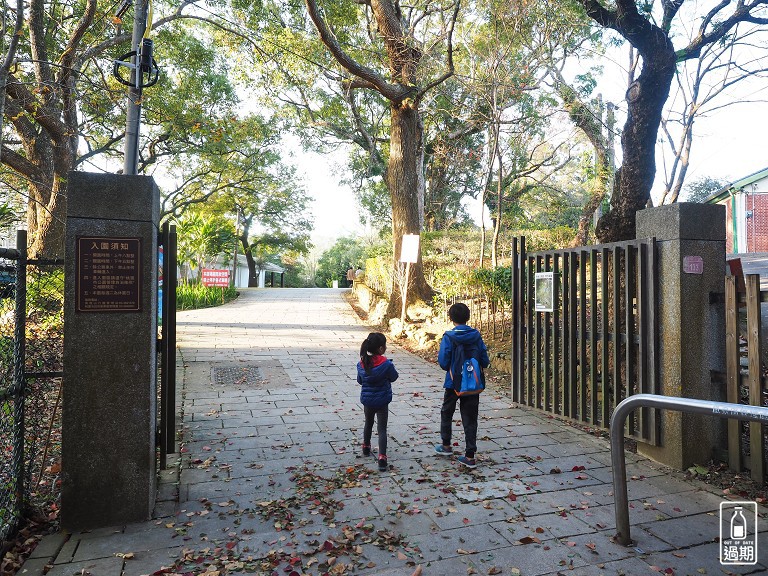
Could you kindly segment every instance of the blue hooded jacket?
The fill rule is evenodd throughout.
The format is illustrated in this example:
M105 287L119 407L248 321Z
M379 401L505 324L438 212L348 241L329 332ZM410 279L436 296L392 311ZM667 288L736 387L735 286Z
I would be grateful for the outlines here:
M450 338L452 338L463 344L474 344L480 353L476 358L482 368L487 368L490 364L486 346L478 330L466 325L457 325L451 330L446 331L441 342L438 355L438 363L446 372L443 387L446 389L454 389L454 384L449 372L453 358L453 346Z
M357 381L361 386L360 402L365 406L376 408L382 407L388 405L392 400L392 393L391 382L396 381L399 375L392 361L387 359L383 356L373 356L373 366L370 370L366 371L360 362L357 365Z

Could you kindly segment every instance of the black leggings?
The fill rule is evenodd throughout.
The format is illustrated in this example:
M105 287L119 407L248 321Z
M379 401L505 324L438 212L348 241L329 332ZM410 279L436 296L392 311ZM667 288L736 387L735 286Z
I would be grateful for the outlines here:
M465 455L469 458L474 458L477 448L476 444L477 436L479 405L479 394L458 397L452 389L445 389L444 397L441 412L441 439L444 446L450 446L452 435L452 421L455 411L457 401L458 401L465 438Z
M379 451L379 455L386 455L387 447L387 434L388 412L388 404L380 407L375 407L364 406L365 423L364 427L363 444L370 445L372 435L374 416L377 422L377 427Z

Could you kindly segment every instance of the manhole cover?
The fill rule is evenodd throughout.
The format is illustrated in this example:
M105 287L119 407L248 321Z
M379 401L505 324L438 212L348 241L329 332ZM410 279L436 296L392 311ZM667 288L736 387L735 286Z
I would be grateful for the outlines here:
M266 387L267 384L259 367L251 365L249 366L225 367L213 367L213 374L214 383L219 386L245 388L255 388Z

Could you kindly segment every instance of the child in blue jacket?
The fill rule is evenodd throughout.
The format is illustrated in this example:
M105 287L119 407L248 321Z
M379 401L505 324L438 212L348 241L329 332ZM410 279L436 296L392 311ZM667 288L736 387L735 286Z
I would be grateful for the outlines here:
M399 375L392 361L383 356L386 350L386 337L381 333L372 333L363 341L360 351L360 361L357 365L357 381L361 386L360 400L364 407L365 421L363 436L362 452L364 456L371 456L371 440L374 418L377 422L378 444L379 442L378 467L380 471L388 471L387 454L387 436L388 406L392 399L392 390L391 383L397 379Z
M455 327L451 330L446 331L441 342L438 355L438 363L446 372L444 383L444 396L441 411L441 425L440 429L442 444L435 446L435 452L442 456L453 456L451 444L452 430L452 421L458 400L465 439L465 455L458 458L459 462L469 468L475 468L477 464L475 460L479 409L479 394L457 396L450 371L454 361L452 339L476 351L476 358L482 368L487 368L490 363L486 346L477 330L467 325L470 315L469 307L462 303L456 303L449 308L448 315Z

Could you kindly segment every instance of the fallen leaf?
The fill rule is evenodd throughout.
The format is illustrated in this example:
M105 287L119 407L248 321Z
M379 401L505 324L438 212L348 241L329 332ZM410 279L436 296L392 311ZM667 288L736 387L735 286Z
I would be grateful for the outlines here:
M525 545L533 543L540 543L540 541L537 537L526 536L517 541L520 542L518 543Z
M459 548L458 550L457 548L457 553L461 554L466 555L476 554L478 552L475 550L466 550Z

